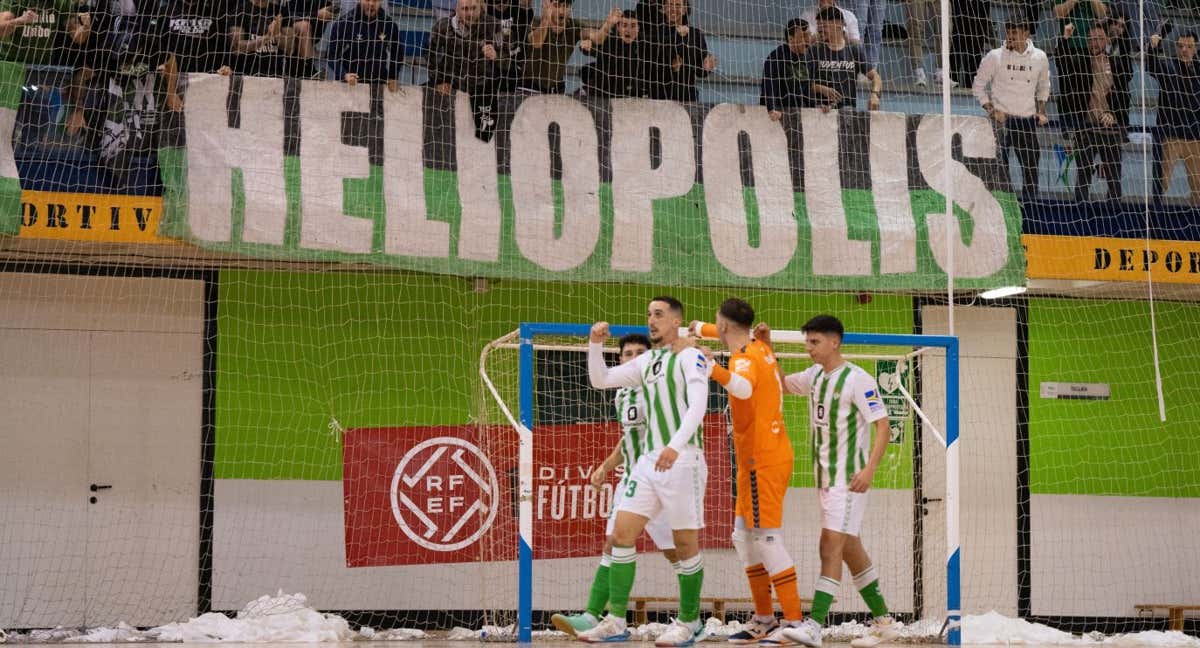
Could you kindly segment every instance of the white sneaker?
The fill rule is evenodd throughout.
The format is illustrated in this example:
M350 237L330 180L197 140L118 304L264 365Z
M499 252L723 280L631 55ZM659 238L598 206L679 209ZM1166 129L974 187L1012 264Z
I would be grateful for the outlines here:
M851 647L856 648L871 648L896 639L899 635L900 624L889 616L874 618L867 634L862 637L856 638L851 641Z
M774 618L769 622L762 621L757 618L752 618L749 622L744 625L740 631L729 636L728 642L735 645L744 645L757 643L770 638L774 633L778 632L779 624Z
M790 624L780 625L765 638L760 641L760 645L769 646L791 646L798 645L796 641L786 636L784 630L791 628L798 628L802 622L793 622Z
M939 68L935 72L935 79L938 84L949 83L951 88L956 88L959 84L948 76L943 70Z
M674 619L671 625L655 640L655 646L662 648L681 648L691 646L698 641L702 641L707 637L706 627L698 621L691 624Z
M928 87L928 77L925 70L922 68L917 68L915 71L916 81L915 79L915 84L920 87Z
M810 648L820 648L822 641L821 636L822 626L811 618L807 618L798 626L789 626L782 628L782 636L796 643L801 644Z
M596 626L590 629L576 632L576 638L583 642L592 643L621 642L628 641L630 637L625 620L608 614Z

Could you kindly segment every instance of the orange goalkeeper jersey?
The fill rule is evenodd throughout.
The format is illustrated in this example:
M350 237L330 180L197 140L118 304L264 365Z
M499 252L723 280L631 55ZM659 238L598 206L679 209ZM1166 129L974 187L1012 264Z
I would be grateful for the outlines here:
M782 410L782 386L774 354L765 343L754 339L750 344L734 352L730 357L729 370L747 380L753 389L749 399L729 398L734 432L734 445L739 470L752 470L793 461L793 450L784 425ZM701 332L704 337L716 337L716 325L704 324Z

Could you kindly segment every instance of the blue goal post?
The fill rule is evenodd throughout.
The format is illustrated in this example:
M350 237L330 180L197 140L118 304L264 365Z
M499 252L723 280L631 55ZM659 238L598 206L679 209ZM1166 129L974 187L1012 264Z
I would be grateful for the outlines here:
M521 323L519 329L519 509L518 532L518 598L517 639L519 643L531 643L532 637L533 565L533 457L535 336L570 336L588 338L591 324L565 323ZM918 348L924 347L945 349L946 392L946 454L947 576L947 644L961 645L959 510L959 342L955 336L906 334L882 334L847 332L842 339L845 344ZM611 325L610 332L614 338L633 333L647 334L647 328L643 326ZM782 343L790 340L776 339Z

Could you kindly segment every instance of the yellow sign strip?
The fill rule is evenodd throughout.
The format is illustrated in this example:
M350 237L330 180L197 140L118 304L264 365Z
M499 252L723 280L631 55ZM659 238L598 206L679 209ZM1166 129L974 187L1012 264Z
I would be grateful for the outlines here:
M31 191L23 191L20 237L61 240L160 244L176 242L159 236L158 231L162 216L162 197Z
M1028 279L1053 279L1115 281L1145 281L1148 268L1155 282L1193 284L1200 284L1200 241L1182 241L1152 240L1148 246L1143 239L1033 235L1023 235L1022 240L1026 250Z

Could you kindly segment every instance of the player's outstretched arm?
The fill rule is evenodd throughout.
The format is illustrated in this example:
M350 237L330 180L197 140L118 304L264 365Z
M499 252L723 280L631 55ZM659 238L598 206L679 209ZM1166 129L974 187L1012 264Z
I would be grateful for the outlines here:
M642 384L641 364L635 361L609 368L603 356L604 341L609 337L609 326L607 322L598 322L593 325L589 337L588 364L589 380L593 387L601 389L623 387L634 387Z

